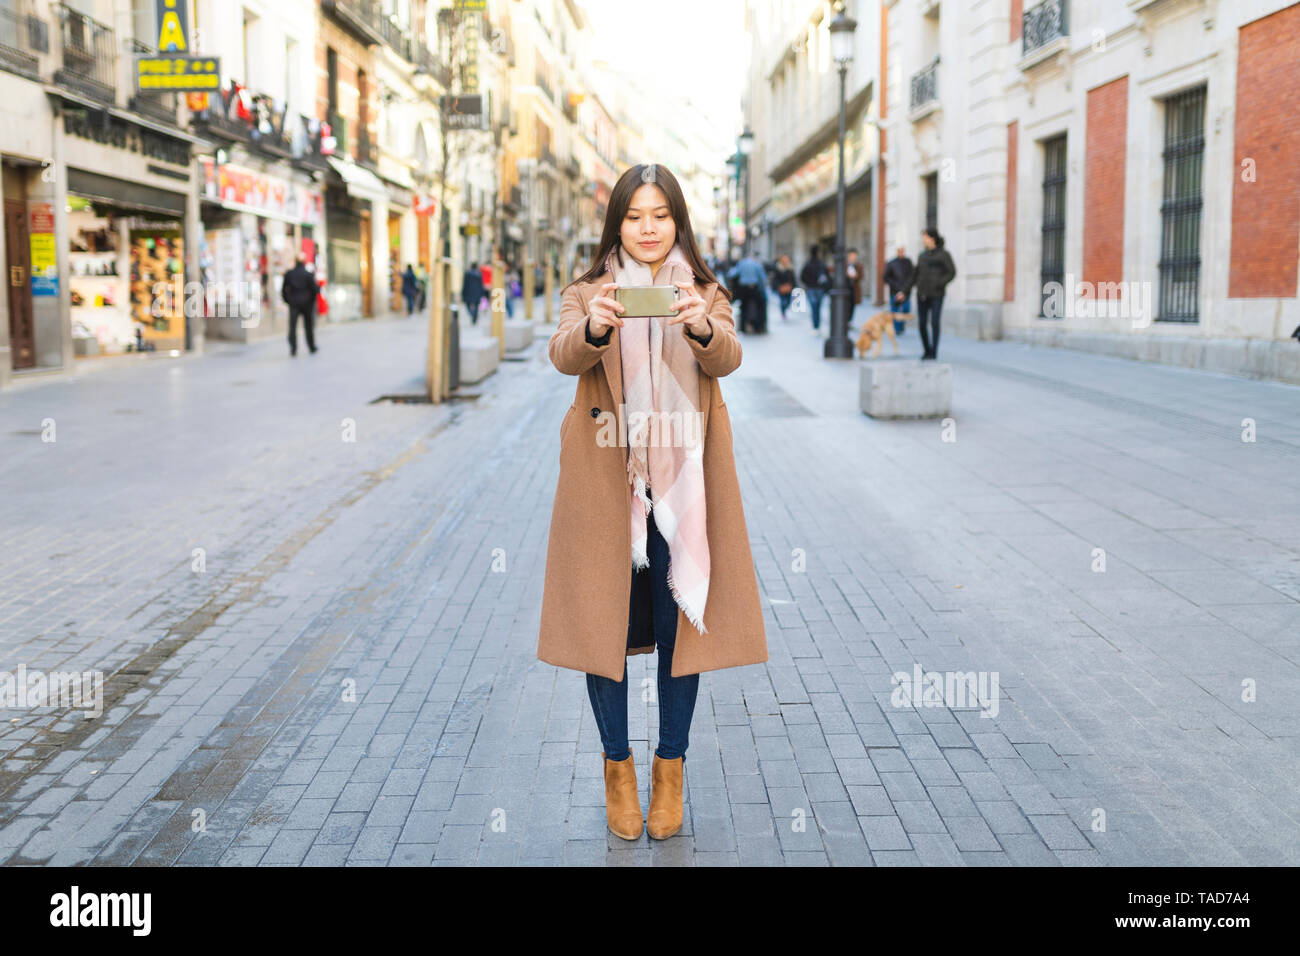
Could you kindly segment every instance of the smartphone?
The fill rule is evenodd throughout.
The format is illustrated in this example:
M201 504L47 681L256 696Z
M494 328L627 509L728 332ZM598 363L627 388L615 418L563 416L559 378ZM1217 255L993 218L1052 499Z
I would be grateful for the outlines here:
M632 317L646 317L671 316L677 314L671 307L677 297L678 289L674 286L644 286L622 287L615 290L615 299L626 309L618 314L625 318Z

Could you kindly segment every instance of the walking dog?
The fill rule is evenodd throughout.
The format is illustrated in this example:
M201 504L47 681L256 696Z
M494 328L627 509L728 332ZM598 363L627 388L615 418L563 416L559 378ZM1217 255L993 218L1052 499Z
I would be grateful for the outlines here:
M886 311L875 313L864 325L856 342L856 346L860 358L867 358L867 353L874 343L874 350L873 357L878 357L881 353L885 333L892 342L896 356L899 352L899 348L892 323L897 314Z

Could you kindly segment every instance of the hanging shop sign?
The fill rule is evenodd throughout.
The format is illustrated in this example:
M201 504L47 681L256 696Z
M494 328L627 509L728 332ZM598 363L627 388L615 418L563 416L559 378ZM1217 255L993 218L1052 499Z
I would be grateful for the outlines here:
M414 211L417 216L425 217L433 215L436 211L437 207L437 198L431 195L425 194L416 194L413 199L413 207Z
M196 91L207 92L221 89L219 57L172 54L138 55L135 60L136 92Z
M464 34L460 39L467 54L463 62L462 82L464 91L472 93L478 91L478 66L479 26L482 18L475 16L463 16L467 13L482 13L486 11L486 0L457 0L456 8L463 15L462 23Z
M459 95L440 97L440 107L447 119L448 129L475 129L484 130L488 129L488 115L483 106L483 94L463 94Z
M220 88L219 58L193 55L189 42L188 3L183 0L155 0L156 20L159 26L156 46L158 53L137 56L135 60L136 92L181 91L210 91Z
M229 208L256 213L307 225L319 225L324 219L324 200L322 194L288 180L227 163L218 163L211 157L201 157L199 161L202 174L202 198Z
M57 296L59 292L53 204L46 202L35 202L30 204L29 219L31 295L36 296Z

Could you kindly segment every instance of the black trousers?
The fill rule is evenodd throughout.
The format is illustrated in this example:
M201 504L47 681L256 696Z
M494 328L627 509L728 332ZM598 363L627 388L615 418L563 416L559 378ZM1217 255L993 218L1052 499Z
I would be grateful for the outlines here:
M298 316L302 315L304 333L307 345L310 351L316 351L314 340L314 317L315 309L314 304L305 306L289 304L289 315L288 342L292 354L296 353L297 345L297 326Z
M918 295L917 303L918 325L925 356L936 357L940 333L940 318L943 296L939 296L931 299Z

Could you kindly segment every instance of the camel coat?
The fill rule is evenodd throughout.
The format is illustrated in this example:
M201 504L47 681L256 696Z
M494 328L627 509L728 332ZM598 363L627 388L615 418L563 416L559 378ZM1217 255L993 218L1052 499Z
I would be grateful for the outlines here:
M647 570L634 585L629 521L632 493L626 474L626 445L597 443L602 411L618 416L618 405L624 401L618 328L613 326L608 344L595 347L586 341L588 303L611 278L607 271L592 281L573 284L563 294L558 330L549 342L549 359L560 372L578 377L575 399L560 424L560 470L551 519L537 657L546 663L622 680L627 656L655 651ZM672 677L767 661L768 653L761 603L732 450L732 429L717 379L738 368L742 353L729 302L714 283L694 288L704 301L712 334L706 346L686 335L701 368L700 378L707 538L710 556L710 578L704 614L705 635L699 632L679 607ZM668 328L671 334L685 334L681 325Z

